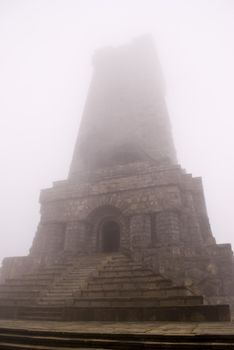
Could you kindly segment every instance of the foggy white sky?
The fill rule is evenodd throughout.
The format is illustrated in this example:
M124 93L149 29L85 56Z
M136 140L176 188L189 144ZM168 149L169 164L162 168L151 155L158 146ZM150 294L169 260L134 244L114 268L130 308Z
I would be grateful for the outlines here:
M193 176L202 176L210 220L215 237L219 243L230 242L234 245L234 222L233 218L234 188L233 182L234 172L234 0L46 0L0 0L0 195L0 260L5 256L23 255L28 253L39 219L39 208L38 201L40 189L50 187L53 181L66 178L71 160L74 144L91 74L91 56L96 48L108 45L119 45L127 42L137 35L152 33L155 39L167 86L167 99L179 161Z

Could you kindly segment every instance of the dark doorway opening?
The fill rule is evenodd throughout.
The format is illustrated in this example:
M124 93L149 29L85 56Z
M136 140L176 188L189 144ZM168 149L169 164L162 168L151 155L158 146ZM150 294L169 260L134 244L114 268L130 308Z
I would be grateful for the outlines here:
M112 221L108 221L103 224L102 231L102 251L105 253L115 252L119 251L120 243L120 230L119 226L116 222Z

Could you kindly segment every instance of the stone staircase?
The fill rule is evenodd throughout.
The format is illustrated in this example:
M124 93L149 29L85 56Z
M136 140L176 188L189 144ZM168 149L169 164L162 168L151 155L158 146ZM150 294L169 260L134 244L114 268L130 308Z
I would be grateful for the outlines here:
M107 307L140 306L144 307L159 306L184 305L199 305L203 304L203 297L194 295L194 293L183 286L175 286L172 281L144 267L140 264L121 254L116 254L111 256L108 262L102 268L97 275L88 280L86 286L74 295L74 305L79 306L88 306L92 307L103 306Z
M97 255L95 256L90 256L80 257L73 262L72 266L68 269L66 274L64 274L58 279L43 293L37 299L37 304L43 306L57 306L73 304L74 294L80 291L85 288L88 281L91 277L98 273L99 269L109 260L109 256L103 255Z
M70 262L65 262L63 263L55 263L51 266L37 268L39 269L33 273L26 274L19 278L15 278L7 279L4 284L0 284L0 306L4 305L15 306L17 305L24 306L35 304L38 297L45 291L55 282L57 278L61 278L65 273L65 276L70 267L71 268L73 264Z
M98 255L77 257L63 264L57 264L39 269L36 274L29 274L19 279L8 280L5 284L0 286L0 318L10 318L50 320L99 321L181 321L228 321L230 317L228 305L203 305L203 296L198 296L184 286L176 285L170 280L152 271L141 264L122 254L116 253L108 255Z
M53 265L45 267L40 267L35 273L26 274L20 278L7 279L4 284L0 284L0 305L18 306L37 305L57 305L66 305L72 302L73 298L72 297L74 291L79 291L85 284L90 275L98 271L99 264L102 265L109 257L105 255L96 255L98 256L79 257L63 263L54 263Z

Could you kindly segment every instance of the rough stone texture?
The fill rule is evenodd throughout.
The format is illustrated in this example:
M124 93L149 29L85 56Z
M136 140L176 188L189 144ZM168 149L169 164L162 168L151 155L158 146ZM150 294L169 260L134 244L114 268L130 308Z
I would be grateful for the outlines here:
M81 349L85 350L90 349L132 349L136 350L145 349L169 349L186 350L197 349L208 350L213 349L222 350L234 348L234 338L233 323L215 323L181 322L177 323L161 322L87 322L59 322L17 321L0 320L0 326L1 332L0 345L1 349L29 349L33 350L56 349ZM16 345L16 342L21 343Z
M109 176L106 168L103 174L92 172L93 179L79 181L79 184L71 181L56 183L52 189L42 191L41 198L42 210L41 222L31 250L31 256L38 256L62 252L85 253L90 254L101 252L101 229L103 220L113 220L118 223L121 229L120 250L124 252L131 252L132 256L153 267L155 271L159 272L195 288L199 292L208 296L234 295L233 266L233 257L230 245L216 245L211 232L205 206L201 180L186 174L177 166L157 168L149 162L129 165L133 173L126 174L126 165L123 176L118 172L118 178L113 178L114 167L109 169ZM65 242L64 249L59 242Z
M104 225L114 221L118 226L120 235L119 250L129 255L136 261L180 283L190 287L196 292L206 296L208 302L231 301L234 295L234 274L233 253L229 244L216 244L209 225L201 179L195 178L188 174L177 164L164 97L164 91L160 72L152 43L147 39L139 39L130 45L115 49L109 48L98 53L95 58L95 69L73 158L69 176L67 180L54 183L52 188L43 190L40 197L41 207L41 219L28 257L8 258L3 262L2 279L18 276L54 261L61 261L68 257L103 253Z
M0 285L0 318L9 319L17 318L30 320L39 319L43 321L54 320L69 321L73 320L100 321L172 321L200 321L219 322L230 321L230 310L229 305L204 305L204 296L198 295L184 285L180 285L165 277L140 263L121 253L110 253L85 256L70 257L67 261L59 262L39 268L33 272L26 274L20 278L9 278L4 284Z

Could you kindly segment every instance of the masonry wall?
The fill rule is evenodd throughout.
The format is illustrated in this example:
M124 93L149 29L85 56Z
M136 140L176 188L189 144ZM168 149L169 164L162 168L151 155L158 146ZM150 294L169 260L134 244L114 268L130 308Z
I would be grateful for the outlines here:
M120 245L120 250L156 271L169 277L179 284L184 283L199 293L209 296L218 296L222 298L229 295L234 295L234 275L233 254L230 245L217 245L211 231L205 205L201 180L185 173L179 166L163 166L159 167L149 162L141 162L122 167L118 166L81 175L79 181L65 181L54 184L53 188L41 192L41 220L30 252L31 266L36 266L34 261L47 263L59 259L86 254L101 254L101 228L104 221L109 219L118 223L121 232ZM29 261L26 256L23 264L17 259L5 261L3 269L6 275L13 275L24 272Z

